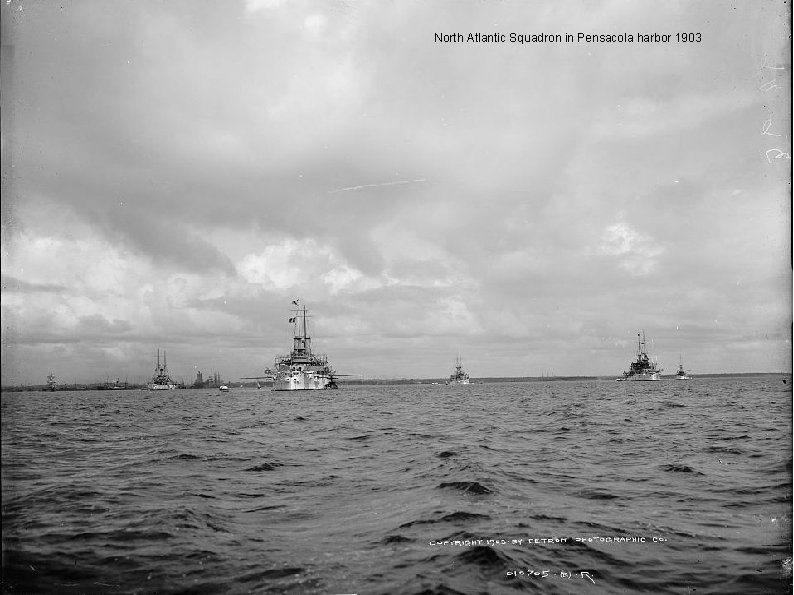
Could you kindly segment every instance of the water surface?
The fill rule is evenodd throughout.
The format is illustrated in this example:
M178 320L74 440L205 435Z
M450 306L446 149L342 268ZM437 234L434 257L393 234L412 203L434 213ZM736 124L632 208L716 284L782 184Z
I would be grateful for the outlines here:
M348 386L336 391L284 393L259 390L100 391L2 394L2 477L3 585L7 593L594 593L791 593L791 376L767 376L619 384L611 380L453 385Z

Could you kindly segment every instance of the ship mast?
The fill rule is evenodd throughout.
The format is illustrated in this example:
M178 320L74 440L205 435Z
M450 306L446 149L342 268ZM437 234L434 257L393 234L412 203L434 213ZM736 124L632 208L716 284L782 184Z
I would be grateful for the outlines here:
M646 353L646 344L645 333L643 329L641 336L638 332L638 356L642 355Z
M307 311L305 305L301 306L298 300L293 300L293 304L297 307L293 311L297 315L289 320L295 324L294 336L293 353L297 356L311 356L311 340L308 335L307 324Z

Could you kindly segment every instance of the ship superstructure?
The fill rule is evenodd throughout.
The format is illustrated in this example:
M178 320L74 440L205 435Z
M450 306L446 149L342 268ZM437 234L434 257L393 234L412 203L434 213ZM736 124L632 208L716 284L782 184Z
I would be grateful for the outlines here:
M661 379L661 375L662 369L657 367L657 363L650 360L647 353L645 335L644 330L642 334L638 333L638 343L636 360L630 364L630 369L622 374L624 375L616 380L620 381L657 381Z
M289 355L276 356L274 361L273 384L273 391L333 389L337 388L335 380L336 375L325 354L313 354L311 347L311 339L308 333L307 324L308 312L305 306L301 304L299 300L293 300L293 310L294 316L288 320L294 326L293 339L293 346Z
M149 390L172 390L176 389L176 385L170 377L167 369L166 352L163 352L163 362L161 367L160 358L160 351L158 348L157 355L157 366L151 381L147 386Z

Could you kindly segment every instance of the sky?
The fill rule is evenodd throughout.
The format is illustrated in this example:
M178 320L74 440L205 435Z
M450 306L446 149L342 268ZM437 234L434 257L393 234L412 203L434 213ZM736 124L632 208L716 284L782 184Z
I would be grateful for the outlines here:
M315 353L325 353L337 371L367 378L441 378L452 373L458 354L470 376L620 375L635 356L637 333L645 332L650 355L671 375L682 361L693 374L790 371L792 353L790 11L787 2L611 0L375 1L250 0L211 2L145 0L40 2L9 0L2 5L2 384L42 384L51 371L60 382L146 381L154 371L158 349L166 351L172 377L191 383L199 370L231 380L257 375L292 347L292 299L307 305ZM505 42L440 42L435 34L504 34ZM511 35L573 34L573 42L510 42ZM590 42L576 40L579 35L633 35L634 41ZM671 35L668 42L639 43L637 33Z

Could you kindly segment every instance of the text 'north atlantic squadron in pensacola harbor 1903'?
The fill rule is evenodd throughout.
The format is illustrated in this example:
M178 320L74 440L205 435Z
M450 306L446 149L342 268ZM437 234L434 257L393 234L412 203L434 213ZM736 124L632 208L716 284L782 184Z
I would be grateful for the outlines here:
M293 300L294 309L292 311L295 315L288 320L294 325L293 340L293 347L289 355L283 355L275 357L273 370L266 370L266 375L257 377L247 377L243 379L267 379L273 381L273 390L278 391L307 390L334 389L338 388L335 380L340 375L335 373L325 354L313 354L311 348L311 339L308 334L307 325L308 314L306 308L300 304L298 300Z

